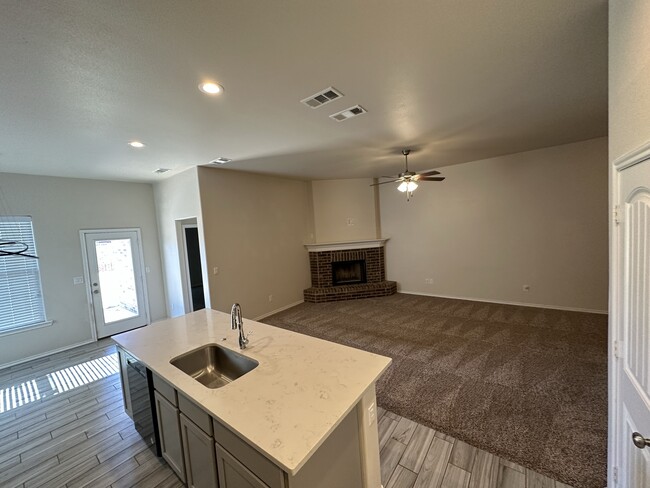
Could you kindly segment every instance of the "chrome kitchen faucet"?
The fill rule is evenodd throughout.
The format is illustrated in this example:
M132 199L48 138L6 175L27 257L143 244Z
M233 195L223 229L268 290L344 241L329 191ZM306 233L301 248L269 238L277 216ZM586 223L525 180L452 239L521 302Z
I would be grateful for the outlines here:
M239 329L239 343L240 349L245 349L249 341L249 339L245 336L243 326L243 322L240 305L237 303L233 303L231 310L231 329L234 330Z

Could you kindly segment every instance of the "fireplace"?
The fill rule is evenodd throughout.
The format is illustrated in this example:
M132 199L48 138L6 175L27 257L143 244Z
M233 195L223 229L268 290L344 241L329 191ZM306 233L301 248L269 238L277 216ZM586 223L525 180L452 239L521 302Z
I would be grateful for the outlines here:
M361 259L357 260L332 262L332 285L335 286L366 283L366 271L365 260Z
M384 243L388 239L374 239L362 241L329 243L319 244L306 244L309 254L312 286L304 291L304 301L315 303L344 300L385 296L396 293L396 282L386 280L385 275Z

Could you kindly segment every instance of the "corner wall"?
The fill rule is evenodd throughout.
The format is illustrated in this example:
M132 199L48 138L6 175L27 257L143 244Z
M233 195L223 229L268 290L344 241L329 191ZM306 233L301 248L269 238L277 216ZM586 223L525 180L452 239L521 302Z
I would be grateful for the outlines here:
M308 253L304 246L314 232L311 189L309 182L222 169L198 167L198 176L205 242L211 303L213 309L228 312L235 301L240 303L245 318L255 318L303 300L303 289L310 286ZM214 274L214 268L218 268L218 274Z
M180 234L180 224L182 220L196 219L199 235L199 241L202 263L204 287L206 294L206 307L210 307L208 288L208 276L207 272L205 243L203 237L203 224L201 216L201 208L197 168L195 167L154 184L154 192L159 232L159 238L164 270L165 291L168 316L175 317L190 312L189 304L185 303L183 286L185 282L183 249Z
M14 215L32 215L40 269L46 315L54 324L47 327L0 336L0 366L93 340L85 284L73 286L73 277L84 276L79 230L86 229L140 227L141 231L145 264L151 270L146 275L151 321L160 320L166 316L162 283L162 273L152 186L148 184L37 176L0 173L0 186L4 200L2 210Z
M422 183L409 203L391 184L380 187L381 225L383 237L390 237L386 249L387 279L396 280L404 292L503 302L604 311L608 308L607 138L592 140L446 167L439 170L448 178L442 183ZM524 293L522 285L530 285L530 291ZM430 277L432 284L424 283Z
M311 182L313 199L315 236L315 241L320 243L372 239L380 237L378 233L378 219L376 201L376 187L370 187L376 181L371 178L357 179L319 180Z

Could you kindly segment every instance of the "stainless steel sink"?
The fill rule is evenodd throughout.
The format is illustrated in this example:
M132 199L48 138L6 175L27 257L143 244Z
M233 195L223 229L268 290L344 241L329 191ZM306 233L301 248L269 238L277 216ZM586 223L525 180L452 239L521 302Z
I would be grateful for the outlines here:
M234 351L215 344L209 344L172 359L170 363L207 387L212 389L222 387L251 371L257 367L259 363Z

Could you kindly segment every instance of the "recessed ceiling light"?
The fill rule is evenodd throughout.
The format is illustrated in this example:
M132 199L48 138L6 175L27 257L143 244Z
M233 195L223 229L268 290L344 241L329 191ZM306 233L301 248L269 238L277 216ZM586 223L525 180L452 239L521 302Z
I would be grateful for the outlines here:
M141 148L145 147L145 144L140 141L134 140L135 141L131 141L127 144L130 145L132 147L137 148Z
M171 170L167 168L159 168L155 170L154 169L153 173L158 174L162 174L167 172Z
M209 95L215 95L220 93L223 92L223 86L213 82L204 82L199 85L199 89L203 92Z

